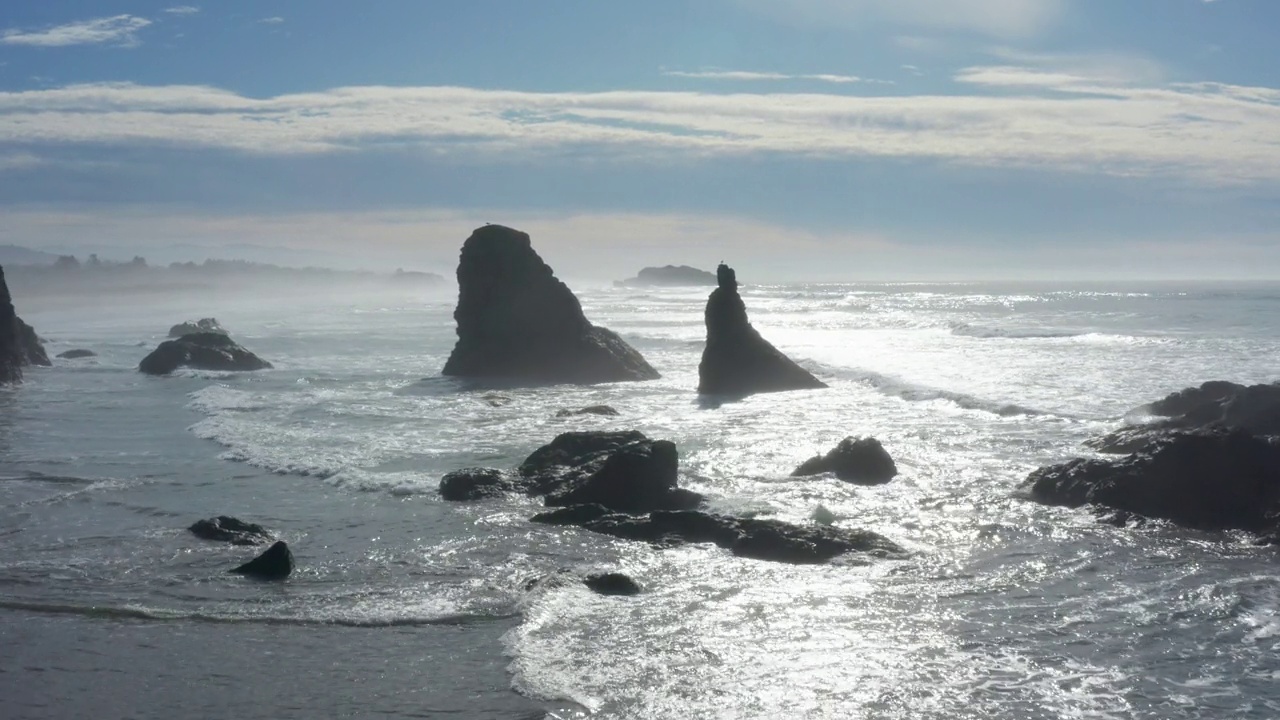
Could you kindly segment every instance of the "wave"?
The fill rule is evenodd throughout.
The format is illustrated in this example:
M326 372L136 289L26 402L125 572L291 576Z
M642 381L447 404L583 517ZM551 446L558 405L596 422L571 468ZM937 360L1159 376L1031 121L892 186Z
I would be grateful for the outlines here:
M966 393L951 391L913 383L892 376L870 371L823 368L829 374L863 383L884 394L911 402L923 402L946 401L964 409L981 411L1004 417L1017 416L1047 416L1056 414L1013 403L1006 403L984 399Z
M140 620L166 622L196 622L214 624L250 624L306 626L332 626L362 628L385 628L441 625L448 626L465 626L515 618L520 616L516 612L497 613L452 613L430 616L369 617L335 615L331 617L286 615L256 615L173 610L132 605L110 606L0 600L0 609L47 614L67 615L114 620Z
M1095 333L1062 329L1044 328L989 327L960 322L955 322L950 325L952 335L985 339L992 338L1019 339L1044 339L1080 337L1097 334Z

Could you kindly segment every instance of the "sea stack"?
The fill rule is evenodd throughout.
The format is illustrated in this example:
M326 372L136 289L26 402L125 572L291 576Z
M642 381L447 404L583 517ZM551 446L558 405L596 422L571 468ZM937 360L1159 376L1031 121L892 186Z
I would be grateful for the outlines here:
M733 269L722 263L717 270L718 287L710 294L705 313L707 340L699 368L698 393L742 397L756 393L823 388L827 386L767 342L750 324Z
M497 224L477 228L463 245L457 273L459 300L454 315L457 325L458 341L443 370L444 375L534 383L565 383L586 384L657 379L659 375L641 355L614 332L588 322L576 297L532 248L529 234Z
M33 328L21 320L17 315L4 277L3 268L0 266L0 384L20 382L22 378L22 368L31 365L47 365L51 364L42 344Z

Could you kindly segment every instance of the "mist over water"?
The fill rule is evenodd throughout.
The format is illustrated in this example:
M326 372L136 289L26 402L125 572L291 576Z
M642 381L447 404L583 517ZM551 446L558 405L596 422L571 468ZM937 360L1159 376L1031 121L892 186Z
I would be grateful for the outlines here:
M99 356L29 371L26 384L0 391L0 691L13 717L187 717L196 706L242 717L365 715L489 717L750 718L1271 718L1280 715L1277 550L1254 547L1244 535L1198 533L1157 522L1123 529L1098 523L1088 511L1036 506L1015 493L1029 470L1088 452L1079 443L1116 427L1134 407L1211 378L1250 383L1276 380L1280 287L1232 285L791 284L742 288L754 326L832 387L826 390L760 395L712 409L695 396L706 290L574 287L590 320L621 333L664 376L658 381L582 387L486 388L438 376L453 343L455 289L321 284L107 298L89 308L38 294L19 297L19 312L47 338L50 354L83 346ZM435 495L441 474L467 465L510 467L562 431L633 428L678 444L683 485L708 495L715 509L805 523L818 505L832 511L838 525L871 529L910 549L911 558L801 567L740 559L711 546L665 549L527 521L540 505L526 497L451 505ZM144 377L135 366L175 322L212 315L276 369L249 375L184 371L167 378ZM261 522L291 544L300 568L285 584L261 584L224 573L254 552L194 539L185 526L217 513ZM902 471L891 484L872 488L788 475L798 463L853 433L879 437ZM562 568L623 570L646 587L637 598L601 597L573 584L525 589L526 582ZM556 410L609 403L622 416L555 418Z

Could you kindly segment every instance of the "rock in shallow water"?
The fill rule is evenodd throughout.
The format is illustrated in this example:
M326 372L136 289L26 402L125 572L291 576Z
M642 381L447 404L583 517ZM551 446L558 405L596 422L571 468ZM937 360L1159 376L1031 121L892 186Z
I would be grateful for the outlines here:
M281 580L289 577L295 566L294 559L290 550L286 543L278 540L260 555L251 561L227 572L265 580Z
M566 409L556 412L556 418L565 418L586 415L609 416L619 416L620 414L617 410L608 405L595 405L573 410Z
M166 375L182 367L219 371L253 371L272 368L271 364L236 343L228 336L218 333L198 333L184 336L176 340L169 340L162 343L141 362L138 369L142 372L154 375Z
M823 388L827 386L763 339L748 321L745 305L738 291L736 273L723 263L718 269L719 287L710 294L705 311L707 341L699 366L699 393L732 397L743 397L757 393Z
M57 358L64 359L77 359L95 357L96 353L90 350L84 349L73 349L62 352L56 355Z
M609 329L592 325L586 318L578 300L532 248L529 235L497 224L477 228L463 245L458 271L459 299L454 315L459 339L442 372L446 375L481 378L497 378L535 383L574 383L585 384L656 379L659 375L638 352Z
M816 456L806 461L793 471L792 476L810 476L828 472L834 473L841 480L862 485L877 485L889 482L898 472L894 461L877 439L847 437L824 456Z
M188 528L190 532L202 539L226 542L236 545L254 545L266 543L273 539L272 534L264 527L258 524L245 522L231 516L218 516L213 518L199 520Z
M1123 454L1141 450L1148 444L1172 435L1181 430L1210 428L1216 426L1244 430L1257 435L1280 435L1280 383L1261 384L1250 386L1224 381L1209 381L1198 387L1184 389L1155 402L1145 408L1149 413L1168 418L1151 424L1123 428L1100 438L1087 441L1085 445L1101 452Z
M633 596L641 593L642 589L637 582L625 574L613 572L590 574L583 578L583 583L592 590L602 595L615 596Z
M449 501L469 501L499 497L508 493L523 490L523 487L511 473L491 468L467 468L447 473L440 482L439 491L442 498Z

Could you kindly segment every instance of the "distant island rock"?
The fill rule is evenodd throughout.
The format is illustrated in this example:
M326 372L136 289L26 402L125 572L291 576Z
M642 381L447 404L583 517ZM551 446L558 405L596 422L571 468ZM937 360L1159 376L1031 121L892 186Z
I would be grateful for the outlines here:
M0 267L0 384L14 383L22 380L24 367L35 365L49 366L51 363L40 339L33 328L20 319L16 313L2 267Z
M398 268L392 276L392 280L398 284L407 285L438 285L445 283L445 278L438 274L419 271L408 271Z
M710 294L705 311L707 341L699 367L699 394L743 397L757 393L823 388L827 386L767 342L750 324L743 301L739 293L735 273L728 265L722 264L717 269L718 288Z
M217 319L211 318L203 318L197 321L188 321L172 326L168 333L168 337L173 338L180 338L186 335L201 333L216 333L229 336L229 332L221 326Z
M661 267L646 267L639 271L637 277L620 281L615 281L615 285L623 287L652 286L714 286L718 283L716 276L710 272L684 265L676 266L668 265Z
M182 367L219 371L252 371L272 368L271 364L236 343L227 335L214 332L192 333L175 340L168 340L162 343L139 364L139 371L153 375L166 375Z
M463 245L458 269L459 299L454 315L457 325L458 341L443 369L443 375L536 383L569 383L586 384L657 379L659 375L637 351L610 330L589 323L577 298L533 249L529 235L505 226L487 225L475 230Z

